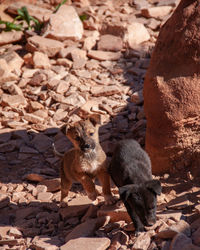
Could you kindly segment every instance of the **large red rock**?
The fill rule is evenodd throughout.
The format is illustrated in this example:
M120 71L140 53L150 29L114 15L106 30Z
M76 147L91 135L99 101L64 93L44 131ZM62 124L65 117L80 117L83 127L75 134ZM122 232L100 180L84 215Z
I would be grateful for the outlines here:
M154 174L158 174L168 172L175 169L179 171L183 168L197 166L200 158L200 83L200 69L199 65L200 57L199 22L200 8L199 1L195 0L182 0L173 14L163 26L161 30L152 56L150 65L145 78L144 87L144 106L147 119L146 144L146 149L152 161L152 169Z

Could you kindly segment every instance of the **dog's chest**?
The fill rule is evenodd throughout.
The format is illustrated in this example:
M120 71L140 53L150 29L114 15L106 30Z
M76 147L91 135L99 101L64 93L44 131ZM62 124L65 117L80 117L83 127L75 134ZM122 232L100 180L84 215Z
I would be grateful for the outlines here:
M82 171L86 172L87 173L91 173L91 174L96 172L100 166L99 162L97 160L95 156L92 160L90 157L82 157L81 162L81 167Z

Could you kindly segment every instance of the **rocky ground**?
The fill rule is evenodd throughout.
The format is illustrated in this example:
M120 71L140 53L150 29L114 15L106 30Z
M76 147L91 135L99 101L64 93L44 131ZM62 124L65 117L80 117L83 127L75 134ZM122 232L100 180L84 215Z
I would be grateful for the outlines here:
M176 173L172 176L167 175L154 177L162 180L163 192L158 199L158 219L155 225L137 237L134 236L134 229L124 207L119 200L114 206L105 206L103 197L99 195L99 204L95 206L87 197L79 183L74 183L69 195L69 207L59 208L60 192L59 159L54 156L51 143L54 142L58 151L63 152L70 148L71 144L59 130L64 123L77 121L91 113L101 114L102 124L100 131L100 139L102 147L110 158L116 141L125 138L134 138L144 147L146 122L143 106L143 98L142 93L144 76L149 64L152 51L161 26L173 11L179 1L173 0L138 0L128 1L118 0L108 1L89 0L69 1L54 14L52 12L59 1L47 0L33 1L27 0L21 3L14 1L0 1L0 18L11 22L18 9L26 5L30 14L41 21L45 21L44 30L39 34L32 31L0 32L0 155L0 249L109 249L141 249L145 250L162 249L181 250L200 249L200 195L199 180L189 173ZM117 189L113 185L112 192L118 197ZM78 18L84 14L87 18L82 22ZM100 193L102 188L96 183Z

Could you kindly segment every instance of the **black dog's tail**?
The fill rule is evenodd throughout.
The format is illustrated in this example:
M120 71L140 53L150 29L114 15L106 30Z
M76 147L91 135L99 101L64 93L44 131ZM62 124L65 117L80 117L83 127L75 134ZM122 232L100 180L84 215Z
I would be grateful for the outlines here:
M54 143L52 143L53 150L55 155L62 159L64 156L65 155L57 151Z

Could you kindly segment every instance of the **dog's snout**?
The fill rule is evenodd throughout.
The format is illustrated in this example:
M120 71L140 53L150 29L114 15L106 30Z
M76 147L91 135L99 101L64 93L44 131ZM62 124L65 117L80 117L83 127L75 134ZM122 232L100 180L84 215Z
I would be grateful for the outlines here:
M85 145L86 150L87 149L91 148L91 145L87 143Z
M156 220L156 218L150 218L152 219L148 219L147 222L147 226L153 226L155 224Z

